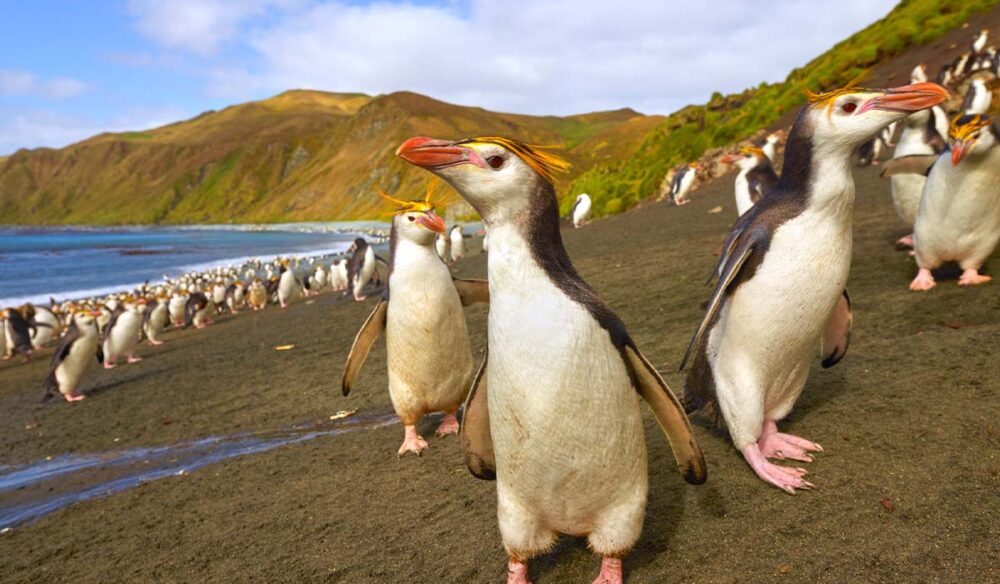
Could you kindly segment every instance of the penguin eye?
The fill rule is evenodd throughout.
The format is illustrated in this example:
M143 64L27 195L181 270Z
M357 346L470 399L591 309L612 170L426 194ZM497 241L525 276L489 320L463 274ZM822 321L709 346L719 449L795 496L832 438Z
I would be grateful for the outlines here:
M844 112L849 114L854 112L857 108L857 104L854 102L847 102L842 105L841 108Z
M407 216L407 219L411 222L415 221L415 217L413 216Z
M503 158L497 155L487 157L486 161L492 169L497 170L502 166L504 162Z

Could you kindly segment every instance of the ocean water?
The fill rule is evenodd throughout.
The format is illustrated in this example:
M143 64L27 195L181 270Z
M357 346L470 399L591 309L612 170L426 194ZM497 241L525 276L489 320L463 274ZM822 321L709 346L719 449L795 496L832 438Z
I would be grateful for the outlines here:
M94 296L133 288L146 281L155 282L187 272L240 263L254 257L269 260L278 255L318 256L335 254L346 250L362 230L373 228L387 229L388 223L349 222L345 223L307 223L276 225L93 228L87 227L0 227L0 307L15 306L28 302L47 303L50 296L60 300Z

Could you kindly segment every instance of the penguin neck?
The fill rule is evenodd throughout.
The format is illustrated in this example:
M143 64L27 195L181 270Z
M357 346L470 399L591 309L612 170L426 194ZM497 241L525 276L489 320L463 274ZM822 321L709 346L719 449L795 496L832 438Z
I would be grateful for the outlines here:
M803 111L790 133L785 153L785 159L782 173L769 198L784 199L803 205L810 211L826 214L831 214L839 219L850 219L855 194L850 154L839 144L817 146L812 139L811 133L805 127L808 123Z

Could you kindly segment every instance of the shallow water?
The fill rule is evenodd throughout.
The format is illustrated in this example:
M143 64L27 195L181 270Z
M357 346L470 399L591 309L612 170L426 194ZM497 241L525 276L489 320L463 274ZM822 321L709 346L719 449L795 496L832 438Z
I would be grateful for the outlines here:
M189 473L207 465L242 456L261 453L283 446L305 442L318 438L380 428L398 423L396 413L383 411L366 413L317 425L303 425L271 432L246 432L226 436L212 437L174 445L127 449L80 455L62 455L34 463L0 468L0 531L32 521L69 505L114 494L150 481Z

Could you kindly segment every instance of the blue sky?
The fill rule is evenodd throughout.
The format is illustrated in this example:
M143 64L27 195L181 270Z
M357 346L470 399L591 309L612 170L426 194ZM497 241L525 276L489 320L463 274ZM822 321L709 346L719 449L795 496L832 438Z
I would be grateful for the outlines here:
M407 89L448 101L503 111L559 115L629 106L646 113L668 113L687 104L704 101L714 91L733 92L763 81L776 81L848 35L885 15L895 3L891 0L842 0L836 3L794 0L748 2L743 0L590 2L583 0L386 2L303 0L0 0L0 156L22 147L63 146L99 132L150 128L234 103L266 97L296 87L374 94Z

